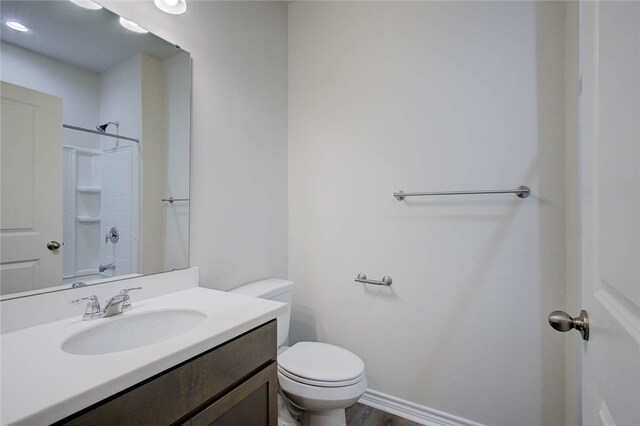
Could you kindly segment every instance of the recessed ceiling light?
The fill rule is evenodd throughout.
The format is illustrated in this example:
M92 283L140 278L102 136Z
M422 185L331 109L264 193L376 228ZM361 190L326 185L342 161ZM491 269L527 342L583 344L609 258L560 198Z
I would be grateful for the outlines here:
M73 3L81 7L92 10L99 10L103 7L90 0L69 0Z
M23 33L29 33L32 31L28 27L17 21L6 21L5 24L8 27L16 31Z
M167 13L174 14L180 14L185 13L187 8L186 4L186 0L154 0L154 4L161 10Z
M122 26L127 29L133 32L143 34L148 32L147 30L139 26L139 25L132 21L126 19L122 17L120 17L119 21Z

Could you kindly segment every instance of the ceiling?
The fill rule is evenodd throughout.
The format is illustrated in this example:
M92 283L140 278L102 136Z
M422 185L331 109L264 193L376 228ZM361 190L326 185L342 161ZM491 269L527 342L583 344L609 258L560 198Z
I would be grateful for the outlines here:
M100 73L140 53L162 60L172 57L180 51L176 46L150 33L138 34L123 28L119 23L119 17L106 9L94 10L85 9L65 0L61 1L1 1L0 15L3 24L8 20L16 20L29 27L32 33L21 33L12 30L3 25L0 31L0 38L4 41L35 52Z

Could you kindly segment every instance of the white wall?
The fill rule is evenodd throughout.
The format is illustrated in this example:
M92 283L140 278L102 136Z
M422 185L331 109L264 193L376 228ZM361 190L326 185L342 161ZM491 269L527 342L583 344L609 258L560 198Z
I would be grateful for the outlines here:
M120 121L119 134L141 139L142 134L141 63L141 55L137 55L105 71L100 74L100 111L99 120L101 124L113 121ZM101 149L111 148L115 145L116 139L101 136ZM107 130L111 133L116 133L116 126L110 125ZM120 141L121 144L128 144L133 142Z
M229 289L243 283L273 276L286 278L287 272L287 6L285 2L189 2L187 14L176 16L161 12L150 2L98 1L103 5L191 52L193 64L192 108L191 219L190 264L200 266L200 281L217 289Z
M63 120L67 124L93 129L97 125L99 105L99 75L93 72L19 47L2 41L0 47L2 58L0 62L0 78L5 81L63 98ZM63 144L93 149L98 149L98 137L75 131L65 130Z
M167 150L164 197L189 198L189 187L190 137L191 125L190 119L191 103L191 59L188 53L183 52L163 61L165 124L167 140ZM189 244L189 202L176 202L172 204L164 202L163 209L164 239L162 245L164 252L164 261L163 270L170 270L185 267L189 262L188 256Z
M558 3L498 2L294 2L289 5L289 275L295 283L292 341L310 339L329 342L351 349L365 360L370 388L478 422L505 425L547 425L564 423L564 346L566 337L548 327L546 316L565 302L564 140L564 4ZM512 188L522 184L530 185L533 195L523 201L511 195L395 200L392 195L397 190L413 191ZM389 289L353 283L359 271L376 280L388 273L395 281Z

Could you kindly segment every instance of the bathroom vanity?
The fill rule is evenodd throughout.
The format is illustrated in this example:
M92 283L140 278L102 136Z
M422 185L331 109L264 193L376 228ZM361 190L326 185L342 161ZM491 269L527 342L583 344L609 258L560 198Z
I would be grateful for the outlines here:
M277 422L276 317L286 311L286 304L198 287L193 287L142 299L143 292L162 287L162 283L148 282L192 273L188 270L178 272L123 281L81 290L85 292L98 292L98 299L105 300L104 294L118 293L123 286L142 285L139 299L132 294L132 308L123 314L95 320L83 321L80 307L53 300L68 297L68 291L38 296L50 298L46 304L74 310L74 316L6 332L1 335L2 361L1 425L39 425L54 424L85 425L170 425L245 424L272 425ZM34 297L14 302L33 303ZM24 309L25 316L38 308Z
M213 349L193 358L56 423L60 425L150 425L176 424L189 425L276 425L277 418L276 321L273 320Z

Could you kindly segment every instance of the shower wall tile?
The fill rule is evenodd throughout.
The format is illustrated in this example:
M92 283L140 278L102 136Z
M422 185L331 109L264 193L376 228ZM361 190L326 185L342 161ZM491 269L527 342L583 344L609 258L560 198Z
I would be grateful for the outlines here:
M106 242L102 238L103 249L101 255L101 264L115 263L117 269L104 272L107 276L127 274L132 273L132 258L138 254L132 251L132 244L134 240L133 211L134 205L133 198L137 195L134 189L134 174L132 146L121 146L116 149L105 151L103 155L102 182L102 208L101 235L105 236L113 225L119 229L120 237L118 243Z

